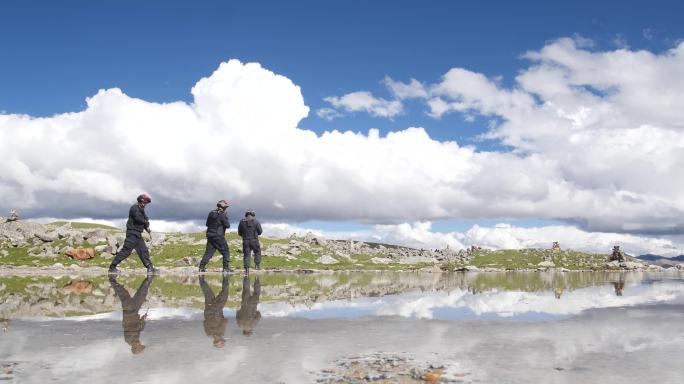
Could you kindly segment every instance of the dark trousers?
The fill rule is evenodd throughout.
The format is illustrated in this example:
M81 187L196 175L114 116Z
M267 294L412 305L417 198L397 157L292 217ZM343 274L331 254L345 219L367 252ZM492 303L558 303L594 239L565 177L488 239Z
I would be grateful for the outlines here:
M216 250L220 252L223 258L223 269L229 269L229 262L230 254L228 245L224 237L220 236L212 236L207 238L206 249L204 255L201 260L199 267L203 269L213 256Z
M135 232L127 232L123 247L117 254L112 262L110 267L115 267L124 260L135 250L144 266L149 269L152 266L149 251L144 241L141 233Z
M251 252L254 251L254 257L255 265L260 265L261 261L261 253L259 241L258 239L244 240L243 238L243 256L244 268L246 269L250 267L250 262Z

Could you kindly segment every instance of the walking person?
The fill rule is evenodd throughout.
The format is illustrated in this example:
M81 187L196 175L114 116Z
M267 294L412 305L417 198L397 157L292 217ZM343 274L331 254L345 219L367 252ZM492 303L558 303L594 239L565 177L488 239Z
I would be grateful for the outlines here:
M238 233L243 242L243 262L246 274L249 274L251 253L253 250L254 254L255 269L260 270L261 256L261 251L258 237L263 233L260 222L256 219L254 210L247 210L244 218L240 220L238 228Z
M205 298L204 321L204 330L206 335L213 338L213 345L217 348L222 348L226 345L224 335L228 321L223 314L223 310L227 301L229 293L229 287L230 283L228 275L223 275L222 288L218 296L214 296L214 293L205 280L203 274L199 278L199 282Z
M110 285L121 302L122 308L122 323L125 342L131 346L131 352L135 355L141 354L144 351L145 347L140 340L140 333L144 330L147 313L141 316L138 314L141 308L146 299L149 288L155 276L148 276L141 284L132 298L127 289L117 282L115 276L111 275L109 277Z
M226 200L220 200L217 204L217 208L211 211L208 215L206 222L207 229L206 234L207 241L205 253L200 262L199 267L199 272L205 272L207 264L213 256L216 250L220 252L223 258L223 273L230 272L229 263L230 253L228 245L225 239L225 232L230 226L228 216L226 211L230 203Z
M151 197L146 194L142 194L137 197L137 204L132 205L129 211L129 215L126 226L126 236L123 247L119 251L109 267L109 273L114 274L118 273L117 266L130 255L133 250L135 250L143 264L147 269L147 274L154 274L159 271L153 267L149 252L142 235L143 230L151 234L148 217L145 212L146 205L151 203Z
M243 335L247 336L251 336L255 327L261 318L261 313L257 310L259 301L261 288L259 276L256 276L253 291L250 293L250 283L249 276L244 276L241 298L241 305L240 309L236 311L236 321L238 325L242 330Z

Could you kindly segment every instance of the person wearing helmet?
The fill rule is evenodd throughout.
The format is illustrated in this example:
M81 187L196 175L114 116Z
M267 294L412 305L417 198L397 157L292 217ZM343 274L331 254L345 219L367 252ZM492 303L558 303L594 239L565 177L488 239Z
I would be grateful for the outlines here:
M142 232L146 231L151 234L149 227L149 220L145 212L145 206L151 203L151 197L146 194L142 194L137 197L137 204L132 205L129 211L129 215L126 227L126 236L123 247L119 251L109 267L109 273L118 273L117 266L124 260L135 250L143 264L147 269L148 274L153 274L159 272L151 263L149 251L142 236Z
M213 338L213 345L217 348L223 348L225 345L225 332L228 321L223 314L223 310L226 304L229 294L229 288L230 284L229 275L223 274L222 287L220 293L216 296L209 285L207 284L203 275L200 275L199 282L205 299L204 320L204 330L206 335Z
M255 217L255 213L252 209L245 212L245 217L239 222L238 231L239 236L242 237L243 243L243 262L245 270L245 273L249 274L251 252L254 251L255 269L260 270L261 257L260 246L258 236L262 234L262 228L260 223Z
M225 239L225 232L230 226L228 217L226 210L229 206L228 200L220 200L217 204L217 208L209 212L206 222L207 229L206 232L207 241L205 253L200 262L199 267L199 272L205 272L207 264L213 256L216 250L220 252L223 258L223 273L230 272L229 263L230 254L228 245Z
M110 285L121 302L122 308L122 324L124 332L124 341L131 346L131 354L138 355L144 351L145 347L140 340L141 332L144 330L147 313L141 316L138 314L141 308L146 299L150 285L156 276L152 275L145 278L132 298L126 288L116 281L116 277L110 274L109 279Z

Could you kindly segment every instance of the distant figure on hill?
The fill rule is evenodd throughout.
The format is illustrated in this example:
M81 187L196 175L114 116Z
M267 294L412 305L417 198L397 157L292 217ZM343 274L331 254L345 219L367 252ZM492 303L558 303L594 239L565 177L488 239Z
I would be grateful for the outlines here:
M236 321L238 325L242 330L243 335L248 336L252 335L254 329L261 318L261 313L257 310L260 294L260 284L259 275L255 278L253 293L250 293L250 281L248 276L243 276L243 283L240 309L236 313Z
M143 353L145 347L140 340L140 333L144 330L147 313L141 316L139 314L140 309L145 301L148 293L149 288L155 276L147 276L138 289L132 299L127 289L117 282L115 275L109 275L109 281L111 286L117 296L120 300L122 305L122 324L124 332L124 339L131 347L131 352L135 355Z
M625 257L623 252L621 251L619 246L614 246L613 249L610 259L610 261L617 261L621 262L626 261Z
M230 228L229 220L226 211L230 203L226 200L220 200L217 204L217 208L211 211L208 215L206 222L207 229L206 234L207 242L205 252L199 264L199 272L205 272L207 264L213 256L216 250L220 252L223 258L223 273L230 272L229 263L230 253L228 245L225 239L225 233L226 229Z
M146 205L151 203L151 197L146 194L142 194L137 197L137 204L132 205L129 211L129 215L126 227L126 237L123 246L109 266L109 274L115 274L119 272L116 267L120 263L124 260L135 250L143 264L147 269L148 274L153 274L159 271L153 267L149 252L142 235L143 230L151 233L149 227L149 220L145 212Z
M261 256L261 251L258 237L263 233L260 222L255 217L255 212L252 210L247 210L244 218L240 220L238 228L238 234L242 237L243 243L243 262L245 270L245 273L249 274L251 252L254 251L255 269L260 270Z
M223 314L223 310L228 298L230 281L228 275L223 275L222 288L218 296L215 296L212 290L206 282L204 276L199 276L199 282L205 299L204 320L204 330L206 335L213 338L213 345L217 348L222 348L226 345L224 335L228 321Z

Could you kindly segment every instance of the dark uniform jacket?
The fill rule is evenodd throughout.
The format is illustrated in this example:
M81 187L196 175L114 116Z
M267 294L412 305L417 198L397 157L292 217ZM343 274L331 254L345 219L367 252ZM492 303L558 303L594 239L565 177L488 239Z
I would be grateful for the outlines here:
M224 237L226 229L230 227L228 216L225 211L220 213L218 210L212 210L209 214L206 221L207 230L206 233L207 237Z
M149 228L149 220L143 208L141 208L138 204L134 204L129 211L129 215L126 227L127 232L136 232L140 235L144 229Z
M245 240L255 240L259 238L257 237L263 233L262 228L260 222L254 218L250 217L248 218L243 218L239 223L238 230L238 234Z

